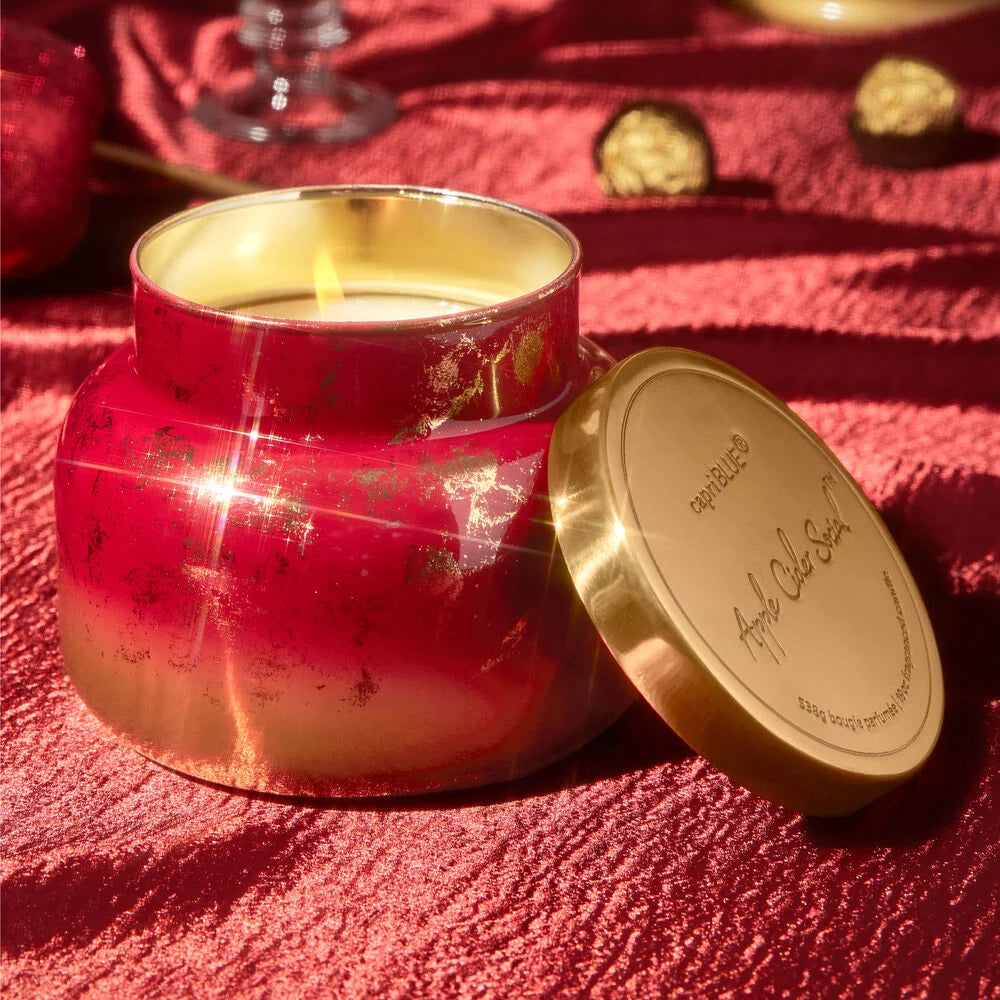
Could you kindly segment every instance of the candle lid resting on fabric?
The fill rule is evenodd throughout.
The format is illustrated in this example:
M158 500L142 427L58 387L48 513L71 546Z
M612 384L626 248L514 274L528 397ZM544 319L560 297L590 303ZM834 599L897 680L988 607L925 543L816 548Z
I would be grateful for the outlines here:
M686 742L744 786L780 804L814 815L840 815L856 810L914 773L931 753L941 727L943 700L940 662L929 619L910 572L887 529L862 491L822 441L782 403L746 376L717 360L682 349L653 349L631 356L582 394L557 422L548 463L553 512L559 542L582 600L608 646L636 688Z

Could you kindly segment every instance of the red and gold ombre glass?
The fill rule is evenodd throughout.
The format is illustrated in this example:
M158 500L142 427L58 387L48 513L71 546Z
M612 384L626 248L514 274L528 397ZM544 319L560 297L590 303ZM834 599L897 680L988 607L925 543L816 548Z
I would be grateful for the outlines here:
M133 252L136 339L110 356L83 384L66 419L55 465L61 632L68 672L86 703L108 727L143 753L178 770L229 785L278 793L339 796L414 792L500 780L536 769L579 746L621 714L632 693L578 603L556 547L547 499L546 458L554 420L605 364L597 349L577 337L579 245L561 225L517 207L469 195L419 189L348 187L278 191L215 202L168 219L143 236Z

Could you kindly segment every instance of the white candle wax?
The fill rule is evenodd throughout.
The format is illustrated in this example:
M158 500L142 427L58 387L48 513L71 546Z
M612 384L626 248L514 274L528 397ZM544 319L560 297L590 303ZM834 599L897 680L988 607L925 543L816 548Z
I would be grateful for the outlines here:
M451 299L433 294L426 295L380 292L349 292L342 297L325 300L321 306L314 296L298 296L275 299L228 307L234 311L249 315L295 320L306 320L328 322L366 322L387 321L445 316L468 310L480 308L486 303Z

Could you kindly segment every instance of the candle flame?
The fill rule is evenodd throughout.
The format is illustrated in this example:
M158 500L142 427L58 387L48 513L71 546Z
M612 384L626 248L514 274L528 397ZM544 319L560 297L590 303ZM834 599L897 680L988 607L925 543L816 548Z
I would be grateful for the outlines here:
M329 250L322 246L318 249L314 264L314 277L315 293L321 319L329 319L330 304L345 297Z

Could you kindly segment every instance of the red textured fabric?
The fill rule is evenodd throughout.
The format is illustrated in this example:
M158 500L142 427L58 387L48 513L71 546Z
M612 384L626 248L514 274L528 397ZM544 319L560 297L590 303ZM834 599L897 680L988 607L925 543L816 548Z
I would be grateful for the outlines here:
M441 184L509 198L562 217L584 241L583 328L617 355L660 343L695 347L739 365L785 398L828 440L883 512L921 583L942 649L947 701L941 743L925 769L907 784L845 821L810 821L752 796L696 757L641 707L573 759L526 780L473 792L408 801L315 805L232 793L166 772L118 745L82 707L63 675L55 630L51 463L58 427L76 384L130 329L123 232L146 224L170 199L163 186L117 172L101 174L103 229L60 272L4 289L4 930L5 992L10 998L535 997L1000 997L1000 673L1000 75L1000 13L887 38L829 39L751 22L710 3L422 2L347 4L357 35L337 57L343 68L396 90L402 117L387 133L350 149L292 150L224 142L185 117L200 88L245 76L227 4L39 2L6 7L88 47L107 84L105 134L175 159L272 185L353 181ZM843 128L855 81L885 51L913 52L943 65L962 83L972 137L961 163L910 174L859 163ZM595 185L589 150L594 133L621 102L642 97L681 99L701 114L715 146L721 183L699 202L613 203Z

